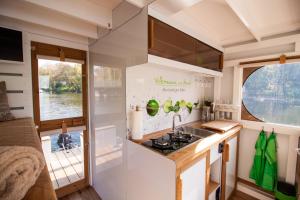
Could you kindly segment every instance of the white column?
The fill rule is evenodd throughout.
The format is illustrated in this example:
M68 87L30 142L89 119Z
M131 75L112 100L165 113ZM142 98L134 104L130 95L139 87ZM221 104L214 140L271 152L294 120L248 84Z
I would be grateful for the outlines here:
M214 80L214 102L219 102L220 104L221 92L221 77L215 77Z
M241 105L242 99L242 81L243 71L241 67L240 68L238 64L234 66L233 83L233 104L236 105ZM233 120L240 120L240 112L236 113L233 113Z

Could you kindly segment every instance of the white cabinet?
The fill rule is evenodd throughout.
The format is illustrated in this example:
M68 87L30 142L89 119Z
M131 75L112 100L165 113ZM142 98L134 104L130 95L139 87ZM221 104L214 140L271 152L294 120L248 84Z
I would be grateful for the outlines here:
M174 162L167 158L153 151L131 141L127 141L127 179L126 183L127 189L126 200L175 200L176 188L176 166ZM114 200L119 200L117 199L111 199Z
M205 200L206 188L206 156L198 161L193 165L187 169L183 172L182 172L180 176L182 184L182 200Z
M237 170L238 142L238 135L240 134L237 134L232 137L228 139L225 141L225 145L223 159L223 169L222 171L223 177L222 181L226 188L222 188L222 200L227 200L231 196L235 189L236 188Z

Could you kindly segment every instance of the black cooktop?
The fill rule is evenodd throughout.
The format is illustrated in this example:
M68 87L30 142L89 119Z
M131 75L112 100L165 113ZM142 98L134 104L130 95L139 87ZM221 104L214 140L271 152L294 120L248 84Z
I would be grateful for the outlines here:
M149 140L143 143L142 144L147 147L165 155L167 155L180 149L200 139L202 139L201 138L192 134L186 134L178 132L179 133L175 133L171 132L173 133L169 133L161 137L154 139Z

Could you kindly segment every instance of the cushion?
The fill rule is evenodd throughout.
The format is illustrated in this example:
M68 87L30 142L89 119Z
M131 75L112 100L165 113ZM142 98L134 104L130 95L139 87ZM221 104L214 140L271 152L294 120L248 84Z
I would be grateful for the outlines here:
M7 121L15 119L15 118L10 111L6 90L6 85L4 81L1 81L0 84L0 121Z

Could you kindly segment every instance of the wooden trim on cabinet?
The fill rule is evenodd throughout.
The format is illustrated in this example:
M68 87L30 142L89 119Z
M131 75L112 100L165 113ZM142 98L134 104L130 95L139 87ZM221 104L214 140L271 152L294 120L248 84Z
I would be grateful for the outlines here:
M182 200L182 181L180 175L176 177L176 200Z
M237 136L240 132L239 130L238 132L237 132L229 137L228 138L227 137L225 141L226 143Z
M222 156L222 163L221 178L221 200L225 200L226 183L226 162L225 157L226 156ZM224 140L223 142L224 148L226 143ZM224 151L223 154L224 155Z
M237 189L237 185L238 171L238 167L239 153L239 146L240 134L240 130L237 134L237 141L236 156L236 160L237 158L236 163L236 167L235 176L236 178L235 183L235 187L234 185L235 191Z
M210 183L210 149L207 153L206 160L206 175L205 179L206 177L205 193L205 200L208 200L209 199Z
M220 56L220 59L219 68L222 72L224 65L224 55L223 52Z
M209 194L209 187L210 173L210 150L209 150L204 153L200 155L195 158L191 159L187 159L184 163L184 164L179 167L177 167L176 174L176 200L181 200L182 198L182 186L181 173L182 173L186 170L192 166L198 161L205 158L206 160L206 165L205 184L206 182L205 189L205 200L208 200ZM207 167L208 165L209 167Z
M154 36L154 20L152 18L148 17L148 49L149 49L153 48L154 44L154 38L153 40Z
M207 157L209 150L207 150L207 151L196 157L192 157L185 160L176 166L177 168L176 172L176 176L180 176L180 174L192 166L198 161L204 158L205 157Z
M196 66L205 68L216 71L222 71L223 67L223 52L203 42L198 39L191 36L182 31L151 16L148 16L148 54L150 54L161 57ZM207 52L206 54L203 52Z
M230 195L231 197L237 187L238 171L238 163L239 149L239 145L240 131L238 131L238 132L229 137L225 139L223 143L224 145L224 150L222 158L222 165L221 184L221 200L225 200L226 190L226 165L229 160L229 147L228 142L232 139L236 137L237 137L237 141L236 156L235 176L234 190L233 191Z
M230 148L229 144L225 143L224 150L224 159L226 163L228 162L230 158L229 159L230 155L229 154Z

